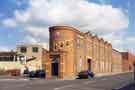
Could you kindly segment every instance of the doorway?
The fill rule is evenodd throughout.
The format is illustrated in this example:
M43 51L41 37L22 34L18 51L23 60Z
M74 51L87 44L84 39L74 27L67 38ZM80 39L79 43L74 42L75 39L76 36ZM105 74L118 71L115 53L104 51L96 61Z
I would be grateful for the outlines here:
M52 68L51 67L52 71L51 69L52 72L52 76L56 76L57 77L59 73L59 56L54 56L52 60L52 64L51 62Z
M87 60L88 66L88 70L91 71L91 59L89 59Z

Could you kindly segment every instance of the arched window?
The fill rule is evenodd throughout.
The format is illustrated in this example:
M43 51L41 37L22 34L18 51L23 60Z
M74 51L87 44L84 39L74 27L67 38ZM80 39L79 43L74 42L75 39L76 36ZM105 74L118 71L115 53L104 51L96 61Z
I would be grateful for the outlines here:
M69 46L69 41L67 41L66 44L66 46Z
M61 48L64 46L62 42L60 45Z
M58 46L57 43L54 45L54 49L57 49Z

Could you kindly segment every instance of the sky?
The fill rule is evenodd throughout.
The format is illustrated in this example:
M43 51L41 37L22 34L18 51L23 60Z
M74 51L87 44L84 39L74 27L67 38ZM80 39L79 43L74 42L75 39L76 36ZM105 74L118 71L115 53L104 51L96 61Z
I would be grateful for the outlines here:
M63 25L70 26L74 27L83 32L89 31L94 35L98 35L100 39L102 37L109 42L112 43L113 47L114 48L122 52L123 51L128 51L134 54L135 54L135 10L134 12L135 6L135 0L0 0L0 51L8 51L16 48L16 45L26 43L48 43L49 34L48 29L48 27L55 25Z

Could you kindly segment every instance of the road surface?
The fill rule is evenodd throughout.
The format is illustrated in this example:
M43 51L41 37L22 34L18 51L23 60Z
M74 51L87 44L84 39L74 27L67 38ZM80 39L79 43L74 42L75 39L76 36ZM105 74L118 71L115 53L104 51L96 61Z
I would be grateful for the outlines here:
M0 79L0 90L116 90L121 87L124 86L132 81L132 75L131 73L127 73L125 74L116 75L110 76L100 77L90 80L52 80L36 79L32 80L26 79Z

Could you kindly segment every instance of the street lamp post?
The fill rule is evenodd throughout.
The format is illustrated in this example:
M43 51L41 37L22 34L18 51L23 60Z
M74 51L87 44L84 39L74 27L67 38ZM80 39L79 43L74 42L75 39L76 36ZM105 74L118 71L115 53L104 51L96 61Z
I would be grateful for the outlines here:
M135 84L135 60L133 63L133 75L134 77L133 76L134 82Z

